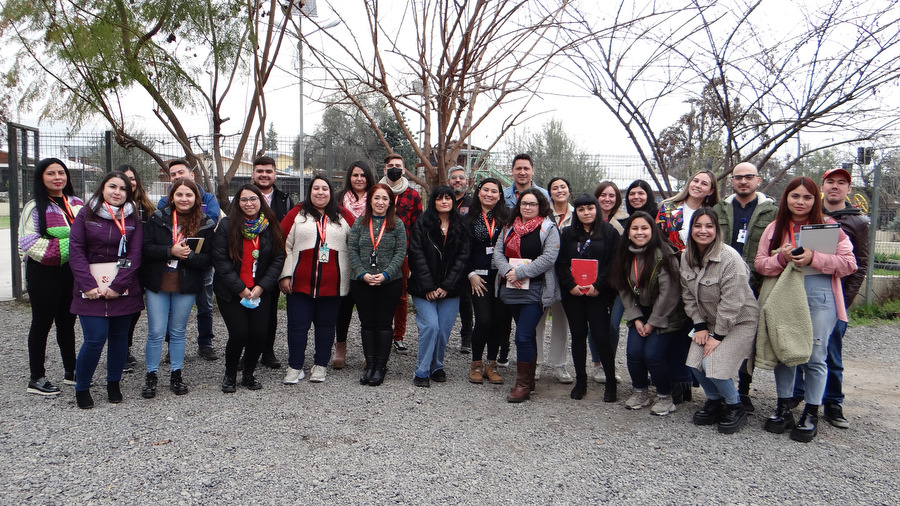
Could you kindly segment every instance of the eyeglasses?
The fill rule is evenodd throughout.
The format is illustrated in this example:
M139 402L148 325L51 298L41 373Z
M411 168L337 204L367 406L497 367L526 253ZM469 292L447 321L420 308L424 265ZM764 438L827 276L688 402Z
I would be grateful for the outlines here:
M454 175L449 177L448 179L451 180L465 180L466 178L466 176L462 174L458 175Z
M240 203L254 203L259 201L259 198L256 196L253 196L249 197L242 197L239 199Z
M536 207L539 205L538 202L531 202L521 201L520 204L521 207Z
M760 177L757 175L751 174L747 174L745 175L731 175L730 178L735 181L739 181L744 180L749 182L750 181L754 178Z

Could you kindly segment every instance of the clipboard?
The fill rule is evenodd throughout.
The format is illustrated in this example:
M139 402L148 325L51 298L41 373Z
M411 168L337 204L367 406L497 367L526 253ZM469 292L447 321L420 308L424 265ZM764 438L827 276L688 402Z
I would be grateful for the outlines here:
M825 224L802 225L800 228L798 246L817 252L834 255L836 254L839 237L840 225L836 223L829 223ZM819 274L823 274L821 272L808 266L803 266L804 275Z

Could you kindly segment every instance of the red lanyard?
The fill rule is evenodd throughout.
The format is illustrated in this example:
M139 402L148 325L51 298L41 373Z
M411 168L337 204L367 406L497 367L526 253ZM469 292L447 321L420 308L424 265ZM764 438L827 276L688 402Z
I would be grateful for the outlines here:
M369 228L370 238L372 242L373 246L373 252L377 250L379 244L383 236L385 229L388 227L383 223L381 228L379 232L377 241L374 236L373 226L372 222L375 220L370 219L369 224Z
M495 228L495 220L496 219L492 218L490 224L486 218L486 214L482 213L483 219L486 226L486 228L489 233L489 238L493 241L493 237Z
M637 258L636 256L633 260L634 276L635 274L634 290L636 290L640 287L638 285L639 283L639 276L637 264Z
M326 232L327 234L326 225L326 216L323 215L320 220L316 222L316 225L320 239L320 247L326 247Z
M795 240L794 225L794 224L795 223L791 222L791 229L789 234L789 238L794 249L798 248Z
M120 209L121 218L121 222L117 219L115 214L112 208L108 203L104 202L104 204L109 212L116 226L119 230L123 237L127 234L126 233L124 218L124 211Z
M67 196L63 195L62 199L64 204L64 208L65 214L69 223L69 224L73 223L75 218L74 213L71 207Z
M558 228L561 228L561 225L562 221L565 221L565 219L568 214L568 210L566 210L560 218L557 224Z
M172 217L173 227L173 245L176 245L183 241L183 234L181 234L178 228L177 212L173 209Z

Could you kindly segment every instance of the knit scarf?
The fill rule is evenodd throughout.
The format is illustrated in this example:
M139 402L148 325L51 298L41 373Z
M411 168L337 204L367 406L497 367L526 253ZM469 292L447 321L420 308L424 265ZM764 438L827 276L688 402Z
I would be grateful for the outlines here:
M394 195L399 195L406 191L409 186L409 180L405 177L401 177L397 182L392 182L385 176L378 182L388 185L391 189Z
M343 207L352 213L355 217L359 218L365 213L367 198L367 193L357 200L354 192L351 190L345 193L343 199Z
M242 236L248 240L253 240L266 230L269 225L269 223L266 216L261 212L256 220L245 219L244 225L241 230Z
M507 258L521 258L521 238L539 227L545 218L537 216L524 223L519 215L517 216L513 224L512 231L505 240L505 252Z

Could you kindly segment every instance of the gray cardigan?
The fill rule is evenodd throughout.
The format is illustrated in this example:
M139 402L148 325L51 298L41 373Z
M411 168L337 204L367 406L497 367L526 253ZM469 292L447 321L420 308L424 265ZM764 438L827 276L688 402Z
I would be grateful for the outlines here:
M544 274L544 280L541 295L541 301L544 308L551 306L555 302L561 300L561 294L555 271L555 262L559 253L560 241L559 231L555 223L549 218L545 218L540 227L540 238L543 246L541 255L528 264L516 267L516 275L519 279L535 277ZM512 231L512 226L505 228L495 244L492 261L492 266L498 270L497 283L506 282L504 277L512 268L504 252L505 240Z

